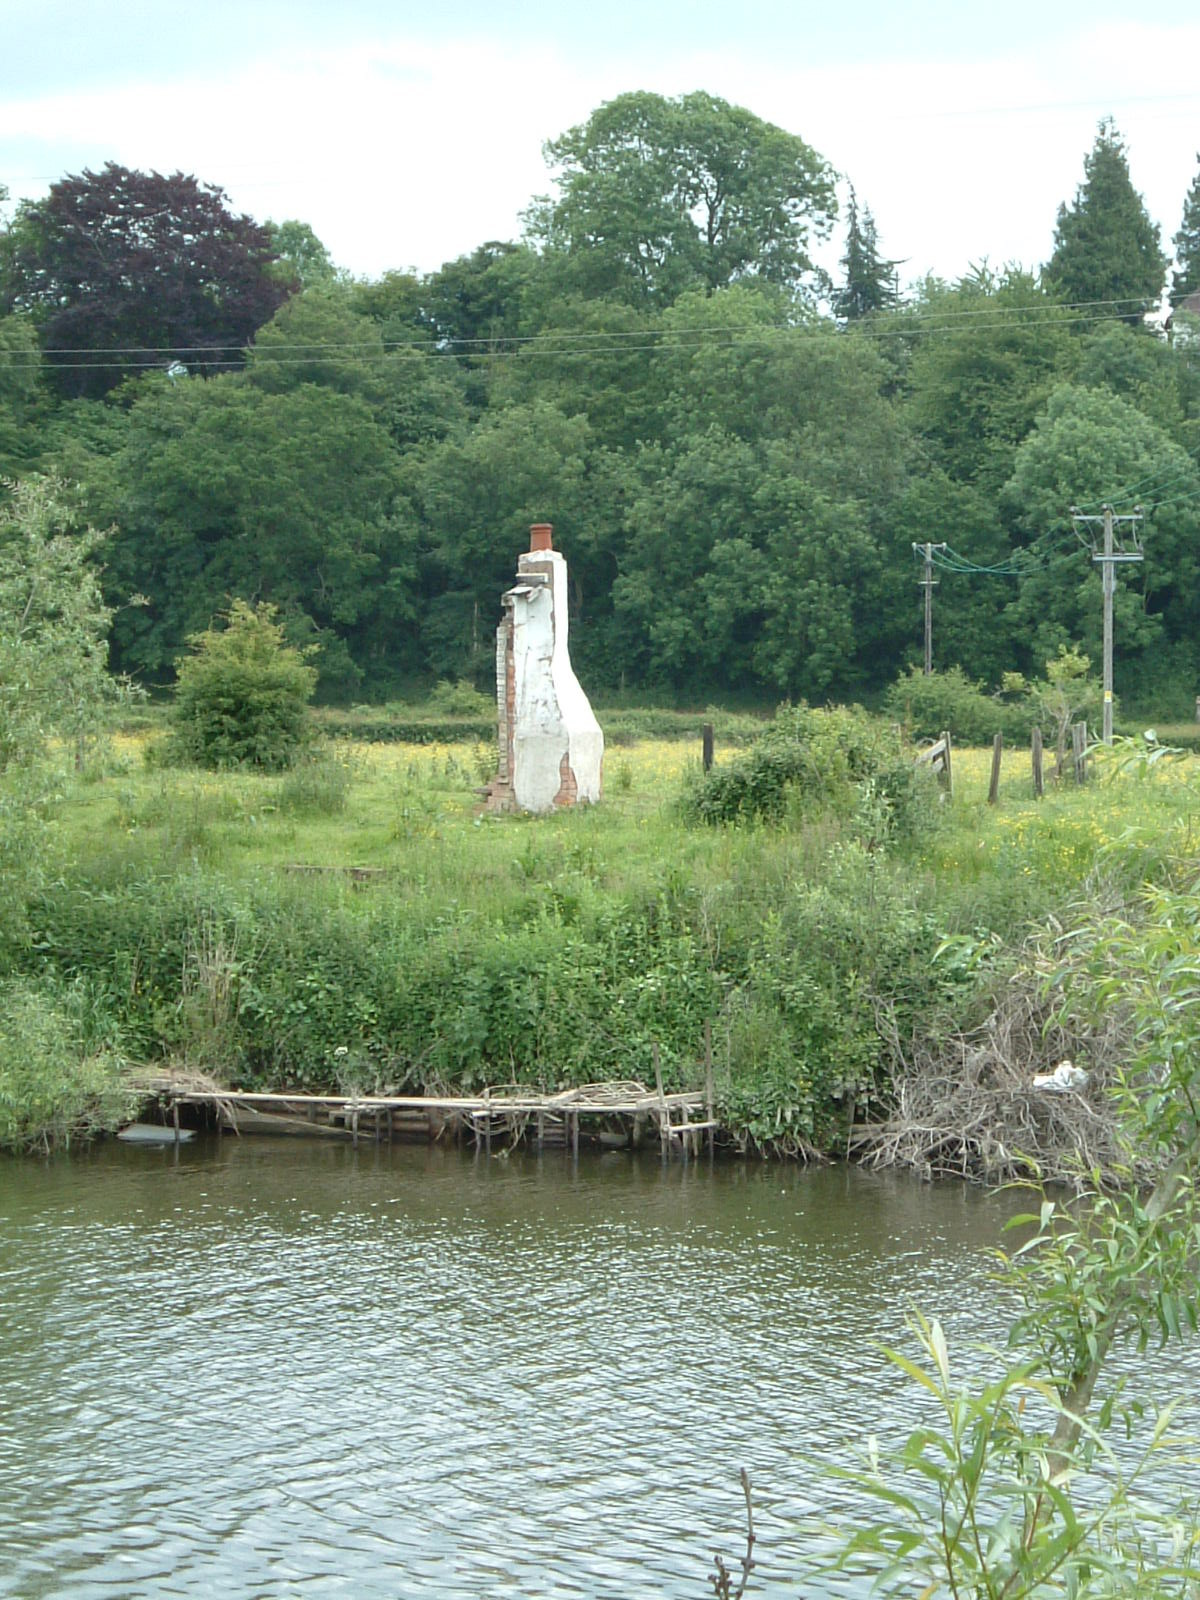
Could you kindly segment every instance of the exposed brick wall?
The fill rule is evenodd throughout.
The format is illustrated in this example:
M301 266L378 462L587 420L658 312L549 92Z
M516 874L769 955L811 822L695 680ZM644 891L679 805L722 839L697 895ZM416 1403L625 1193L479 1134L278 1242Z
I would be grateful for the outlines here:
M510 651L511 617L507 613L497 629L495 669L497 717L497 741L498 777L507 782L511 774L509 755L511 716L508 707L507 685L512 673L509 661Z
M560 787L554 798L553 803L555 807L566 806L575 804L578 798L577 780L569 762L569 755L565 752L560 763Z
M487 785L485 805L488 810L501 812L514 810L516 806L513 786L515 710L516 705L513 609L511 603L506 603L504 617L497 630L496 675L498 769L496 777Z

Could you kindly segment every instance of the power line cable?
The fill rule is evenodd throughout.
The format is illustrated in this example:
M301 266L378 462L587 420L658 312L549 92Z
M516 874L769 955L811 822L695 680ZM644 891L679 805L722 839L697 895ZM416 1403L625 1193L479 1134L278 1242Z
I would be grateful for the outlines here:
M710 325L657 329L609 330L544 329L534 334L462 336L438 339L435 335L382 340L385 349L413 348L438 354L447 345L531 344L547 338L615 341L651 337L673 338L749 335L787 335L844 338L849 330L804 323L776 326L753 323L714 327ZM1134 307L1145 304L1145 296L1111 299L1064 302L1054 301L952 310L908 311L899 307L893 315L904 319L903 325L884 328L877 325L855 323L852 336L904 336L914 331L938 330L941 323L952 326L965 319L990 317L996 320L986 326L1042 326L1038 321L1026 322L1025 313L1042 314L1054 325L1062 312L1091 312L1102 321L1101 308ZM228 352L239 353L247 348L244 344L168 345L140 345L120 346L47 346L42 354L172 354ZM309 343L282 341L272 344L272 349L306 351L378 348L376 341L321 341Z
M1128 504L1135 498L1148 498L1154 487L1164 488L1191 475L1195 470L1194 464L1182 469L1172 464L1145 475L1124 490L1114 494L1110 494L1093 501L1078 502L1077 509L1098 511L1107 505L1115 507Z
M206 354L183 363L190 369L240 370L248 365L277 366L350 363L369 365L390 359L419 361L508 360L553 358L576 359L594 356L730 348L753 348L785 337L814 344L846 341L848 334L835 329L775 328L758 330L746 338L721 328L687 335L643 333L643 344L537 345L530 339L521 347L466 351L398 343L375 354L357 354L360 345L311 346L304 356L276 356L249 346L252 356L248 362L246 347L224 346L188 347L159 347L155 353L178 360L179 355L202 349ZM48 361L57 370L131 371L164 370L166 360ZM902 329L865 330L852 336L880 341L886 338L950 335L968 330L950 327L933 326ZM10 370L40 370L45 359L42 352L18 352L7 356L2 363ZM1037 326L1080 327L1111 319L1103 316L1080 316L1041 322ZM1001 320L969 330L989 332L1036 326L1026 322ZM107 355L112 352L97 346L90 354ZM568 335L545 334L536 338L572 337ZM491 341L507 346L509 340Z
M1149 513L1152 514L1165 506L1180 503L1200 497L1200 485L1160 500L1153 501L1148 508Z
M1006 576L1022 576L1059 564L1062 560L1075 558L1073 550L1065 556L1052 554L1074 538L1073 530L1054 535L1047 533L1039 536L1027 546L1020 547L1000 562L989 564L976 563L948 545L943 545L933 558L936 564L954 572L965 575Z

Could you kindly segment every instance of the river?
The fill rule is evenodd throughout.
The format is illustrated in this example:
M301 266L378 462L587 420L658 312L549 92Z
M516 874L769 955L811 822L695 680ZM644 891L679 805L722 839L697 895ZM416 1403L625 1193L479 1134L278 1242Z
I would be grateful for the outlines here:
M657 1155L475 1157L452 1150L224 1138L166 1150L107 1144L70 1158L0 1163L0 1596L47 1597L556 1597L703 1597L715 1549L734 1563L743 1549L740 1466L752 1475L759 1540L754 1596L834 1594L809 1577L812 1517L835 1512L837 1497L812 1466L871 1431L895 1435L912 1417L913 1395L874 1348L877 1340L901 1343L907 1305L941 1317L962 1361L972 1340L1003 1337L989 1259L1013 1200L852 1169L657 1160Z

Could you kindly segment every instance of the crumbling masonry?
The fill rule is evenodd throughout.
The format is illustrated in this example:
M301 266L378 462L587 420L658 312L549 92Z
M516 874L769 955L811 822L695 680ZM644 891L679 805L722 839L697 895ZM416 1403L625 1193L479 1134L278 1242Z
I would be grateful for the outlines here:
M531 529L531 549L519 557L516 585L503 596L504 615L497 630L496 665L498 771L487 792L489 809L544 813L561 806L601 799L603 734L572 668L568 654L567 569L563 555L553 549L551 524L535 524Z

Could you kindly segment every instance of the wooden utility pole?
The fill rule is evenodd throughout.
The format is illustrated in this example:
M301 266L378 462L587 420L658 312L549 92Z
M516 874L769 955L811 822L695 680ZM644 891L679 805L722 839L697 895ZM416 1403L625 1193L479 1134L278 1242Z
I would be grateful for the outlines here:
M1113 680L1113 620L1114 564L1115 559L1113 513L1110 505L1104 508L1104 545L1102 558L1103 596L1103 703L1102 737L1105 746L1111 746L1113 734L1112 722Z
M1113 735L1113 599L1115 587L1115 565L1119 563L1141 562L1144 558L1135 527L1143 518L1142 507L1135 507L1132 513L1115 515L1111 505L1104 505L1100 514L1085 516L1073 507L1071 513L1075 525L1101 523L1103 528L1103 548L1100 553L1093 550L1092 561L1102 566L1103 590L1103 691L1102 738L1105 745L1111 746ZM1115 528L1121 523L1130 523L1132 530L1131 547L1128 551L1116 543Z
M924 588L924 675L931 675L932 669L932 589L938 581L933 578L933 552L946 550L945 542L935 544L927 541L922 544L914 542L912 546L914 552L922 555L925 566L924 575L917 583Z

